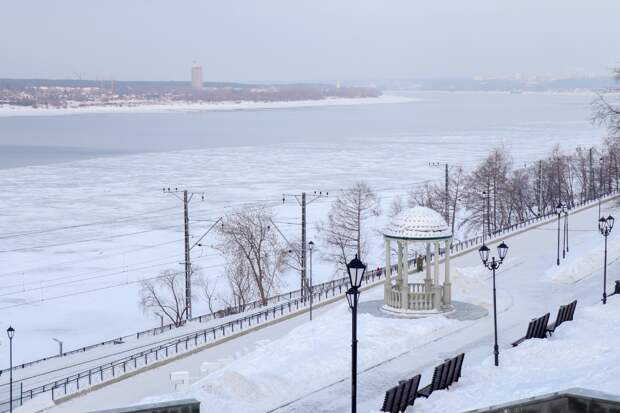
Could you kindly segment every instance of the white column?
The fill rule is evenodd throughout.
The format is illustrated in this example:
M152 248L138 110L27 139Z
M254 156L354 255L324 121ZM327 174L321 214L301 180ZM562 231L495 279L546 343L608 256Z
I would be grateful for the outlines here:
M430 242L426 242L426 261L424 265L425 265L425 277L424 281L425 285L425 291L430 293L432 285L431 274L431 263L430 259L431 255L431 249Z
M440 259L439 252L439 242L435 242L434 245L434 284L439 287L439 257Z
M435 310L439 310L441 305L441 299L442 299L441 295L442 287L439 283L439 242L435 241L434 244L434 281L433 290L434 294L433 301L433 307Z
M444 271L445 273L444 278L443 295L444 301L443 299L443 304L447 306L451 304L451 292L450 269L450 249L451 239L447 239L445 242L446 253L445 254L445 260L444 265L445 263Z
M401 241L402 249L402 267L403 273L402 273L401 296L401 309L409 309L408 302L409 304L408 296L409 298L408 275L408 246L407 241Z

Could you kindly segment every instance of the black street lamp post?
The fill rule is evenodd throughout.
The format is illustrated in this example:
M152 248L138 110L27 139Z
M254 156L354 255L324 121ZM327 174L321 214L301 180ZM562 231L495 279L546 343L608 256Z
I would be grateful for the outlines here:
M367 266L357 256L347 264L347 270L351 286L346 294L349 305L352 312L352 375L351 384L352 388L351 399L352 404L351 409L352 413L356 413L356 394L357 386L356 382L357 374L357 307L360 293L359 289L361 285L364 275Z
M558 267L560 264L560 225L561 217L563 209L563 205L564 204L560 203L556 206L556 211L558 219L557 222L557 258L556 263Z
M12 413L13 401L13 383L12 366L13 368L12 361L12 340L14 336L15 330L11 325L7 330L7 334L10 342L10 352L9 383L9 402L10 412Z
M562 253L562 259L565 259L566 255L567 250L568 252L567 241L567 236L568 228L567 223L568 213L568 209L566 203L563 202L559 204L560 210L559 208L560 214L564 216L563 232Z
M568 208L566 208L564 212L565 212L564 226L564 230L565 250L567 254L569 251L569 243L568 239L569 235L569 230L568 219L569 215Z
M494 360L495 366L499 366L499 349L498 342L497 319L496 290L496 284L495 277L496 271L500 266L505 258L508 250L508 247L503 241L497 248L499 259L498 261L494 255L489 263L489 255L490 249L484 244L480 247L479 252L483 265L488 269L492 271L493 285L493 298L494 320Z
M612 230L614 223L614 217L610 215L606 218L602 216L599 220L599 229L601 233L605 238L604 261L604 269L603 292L603 296L602 301L605 305L607 300L606 287L606 280L607 258L607 239Z

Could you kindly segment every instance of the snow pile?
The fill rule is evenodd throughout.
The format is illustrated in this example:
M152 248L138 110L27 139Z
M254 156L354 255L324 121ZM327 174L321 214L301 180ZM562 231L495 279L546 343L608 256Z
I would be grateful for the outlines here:
M295 328L282 338L268 342L254 351L241 356L224 367L209 374L194 384L190 391L156 399L160 401L170 398L195 397L212 411L262 412L287 402L340 379L348 379L350 373L351 341L351 316L347 305L343 303L311 322ZM422 338L426 339L436 331L460 322L442 317L432 317L417 320L376 317L362 312L358 317L358 336L360 343L358 350L358 367L360 371L413 348ZM150 397L145 402L155 401Z
M28 402L21 406L14 406L13 411L16 413L38 413L43 412L49 409L54 406L54 402L50 398L50 393L41 394L27 401Z
M465 410L479 408L575 387L592 389L617 395L620 388L620 366L617 362L617 350L620 346L620 298L612 297L606 306L600 305L583 308L577 307L574 320L562 325L550 339L541 340L537 339L528 340L515 348L505 349L500 356L500 367L494 367L492 356L484 359L480 365L473 366L465 360L462 379L447 391L437 391L428 399L417 399L415 405L415 411L419 413L428 412L460 412ZM381 405L378 397L375 405Z
M452 267L450 276L453 292L453 299L479 305L488 308L492 306L492 294L480 294L486 291L491 292L490 281L490 272L481 264L476 266L460 267Z
M566 255L566 259L561 259L561 266L554 265L548 268L544 274L544 279L552 282L566 284L572 284L587 278L596 272L602 270L604 261L603 260L604 240L600 234L592 234L581 242L577 247L573 247L570 253ZM610 264L620 258L620 248L612 248L615 245L613 236L608 241L608 263Z

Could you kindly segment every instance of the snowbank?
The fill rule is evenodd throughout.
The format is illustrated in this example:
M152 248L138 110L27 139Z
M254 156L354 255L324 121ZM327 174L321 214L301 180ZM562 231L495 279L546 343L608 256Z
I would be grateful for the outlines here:
M428 399L417 399L415 405L415 412L460 412L465 410L479 408L575 387L581 387L616 394L620 391L620 366L617 362L617 350L620 346L620 325L619 321L620 307L620 298L612 297L606 306L600 305L583 308L577 307L574 320L562 325L549 340L534 339L526 341L517 347L502 351L500 367L493 366L493 357L488 357L477 365L468 364L466 357L461 380L448 391L438 391ZM379 394L375 402L380 407Z
M572 284L587 278L596 272L601 271L603 267L604 261L603 251L604 241L603 237L599 233L594 233L585 238L566 255L566 259L562 260L561 266L553 265L546 270L544 274L544 279L555 283ZM608 241L608 263L610 264L620 258L620 248L613 248L616 244L614 237L610 237Z
M259 348L236 359L226 366L211 373L194 384L188 392L157 398L149 398L143 402L163 401L178 398L194 397L200 400L213 411L262 412L338 380L348 378L350 373L350 340L351 316L347 305L343 303L310 323L295 328L282 338L265 343ZM411 349L423 338L427 339L434 331L460 323L443 317L433 317L417 320L375 317L369 314L359 314L358 323L360 341L358 367L360 371L365 368Z

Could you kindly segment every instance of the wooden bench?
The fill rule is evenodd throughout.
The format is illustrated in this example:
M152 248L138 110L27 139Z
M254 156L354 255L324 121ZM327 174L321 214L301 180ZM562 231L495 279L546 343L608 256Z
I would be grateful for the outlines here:
M525 336L516 341L511 344L514 348L524 341L533 338L545 338L548 321L550 315L551 314L547 313L541 317L531 320L528 326L528 328Z
M417 396L428 398L433 391L438 390L448 389L453 383L458 381L461 376L462 367L465 354L461 353L455 357L447 360L442 364L436 367L433 374L433 378L430 384L419 391Z
M456 363L454 373L451 380L450 385L454 383L454 382L458 382L460 377L461 377L461 372L465 354L461 353L455 357Z
M442 364L437 366L436 365L433 375L432 379L430 384L426 386L417 392L417 396L421 397L428 398L433 391L440 389L440 385L441 379L445 365L445 363Z
M563 322L572 320L577 303L577 300L575 300L568 304L560 306L558 313L556 317L556 321L547 326L546 332L550 335L554 332L556 328L560 326Z
M386 392L381 410L382 412L397 413L404 412L408 407L414 405L416 396L420 381L422 375L416 375L408 380L400 382L398 386L393 387Z
M461 375L462 366L465 354L462 353L451 359L446 359L443 363L435 367L432 380L430 384L424 388L418 391L421 375L417 375L405 381L400 381L398 386L393 387L386 391L381 409L382 412L397 413L404 412L409 406L413 406L417 397L423 397L428 398L434 390L448 389L454 382L458 382Z

